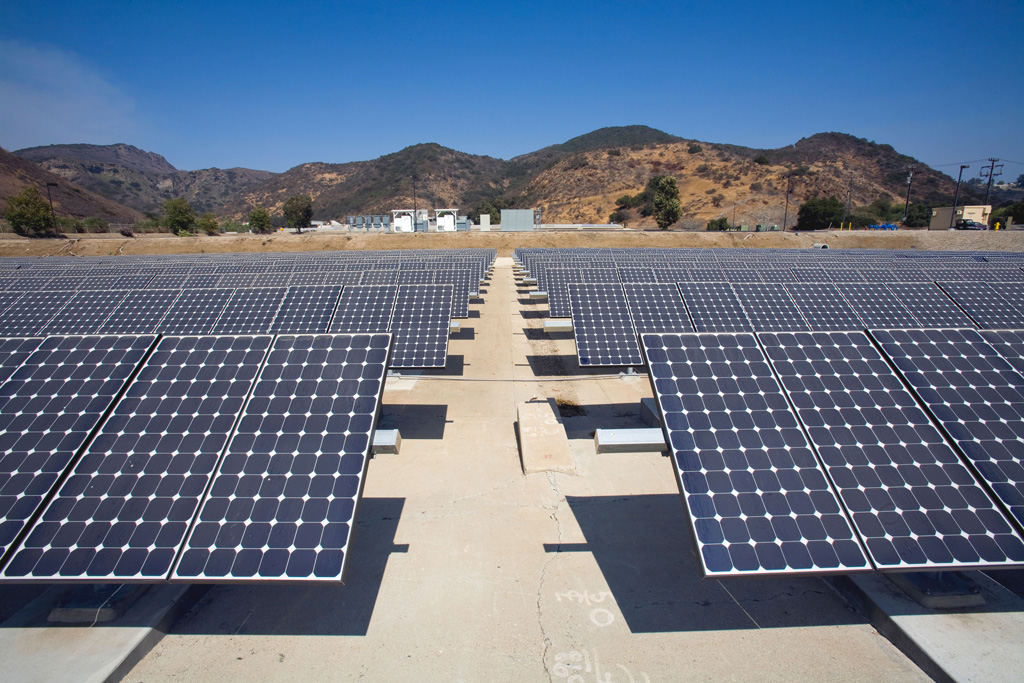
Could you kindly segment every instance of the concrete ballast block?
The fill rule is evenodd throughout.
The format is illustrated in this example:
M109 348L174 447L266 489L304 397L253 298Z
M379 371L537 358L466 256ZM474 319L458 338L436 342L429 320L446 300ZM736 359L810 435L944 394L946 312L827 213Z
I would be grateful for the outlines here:
M595 447L597 453L636 452L662 452L668 449L662 429L657 428L629 428L625 429L596 429L595 434Z

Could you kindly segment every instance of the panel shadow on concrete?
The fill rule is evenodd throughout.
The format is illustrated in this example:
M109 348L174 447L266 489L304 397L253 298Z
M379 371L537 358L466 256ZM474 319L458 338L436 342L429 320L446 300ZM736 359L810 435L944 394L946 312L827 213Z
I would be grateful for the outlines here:
M448 408L447 404L402 404L384 403L377 428L383 430L398 429L403 440L410 439L419 439L440 440L444 438L445 425L449 423L447 419Z
M583 544L543 544L547 552L592 552L623 617L633 633L800 627L867 623L820 579L811 577L703 579L699 563L695 555L688 522L680 496L672 494L566 498L587 542Z

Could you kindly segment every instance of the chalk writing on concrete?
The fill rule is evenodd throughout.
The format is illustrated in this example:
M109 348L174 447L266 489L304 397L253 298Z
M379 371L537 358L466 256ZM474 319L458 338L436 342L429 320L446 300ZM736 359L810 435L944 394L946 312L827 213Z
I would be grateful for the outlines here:
M564 679L569 683L651 683L649 676L644 672L639 672L639 678L632 673L628 668L620 664L616 664L612 667L602 666L596 649L585 650L556 653L554 666L552 672L555 677Z
M593 607L595 603L600 604L612 597L611 593L606 591L591 593L586 590L580 591L570 590L562 593L556 593L555 597L558 602L565 600L590 607ZM605 627L611 625L615 619L614 614L609 610L602 607L595 607L589 614L591 622L598 627Z

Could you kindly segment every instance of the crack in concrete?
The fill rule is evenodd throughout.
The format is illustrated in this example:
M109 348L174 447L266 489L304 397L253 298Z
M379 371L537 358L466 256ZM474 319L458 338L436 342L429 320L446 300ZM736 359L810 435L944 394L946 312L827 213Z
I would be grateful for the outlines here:
M551 553L542 565L537 595L537 618L542 637L542 665L549 681L553 681L553 675L548 666L547 655L551 646L551 641L545 629L542 602L549 567L559 553ZM563 538L563 528L559 514L564 497L558 488L555 473L551 472L545 472L551 492L555 495L556 501L554 506L543 508L551 510L549 517L555 521L557 530L557 544L561 545Z

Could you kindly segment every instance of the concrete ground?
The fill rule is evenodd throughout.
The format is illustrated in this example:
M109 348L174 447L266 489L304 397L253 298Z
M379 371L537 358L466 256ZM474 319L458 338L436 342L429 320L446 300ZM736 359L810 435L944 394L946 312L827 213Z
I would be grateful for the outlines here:
M382 425L402 430L401 454L377 456L370 464L345 586L215 585L127 675L125 681L495 681L650 682L687 680L920 681L929 678L819 578L701 580L670 461L659 453L594 454L594 428L643 426L639 400L652 394L646 376L621 376L577 368L571 336L551 340L542 330L545 305L529 303L514 283L510 259L500 259L491 282L450 346L447 369L387 380ZM517 404L535 397L561 400L576 474L521 473L515 427Z

